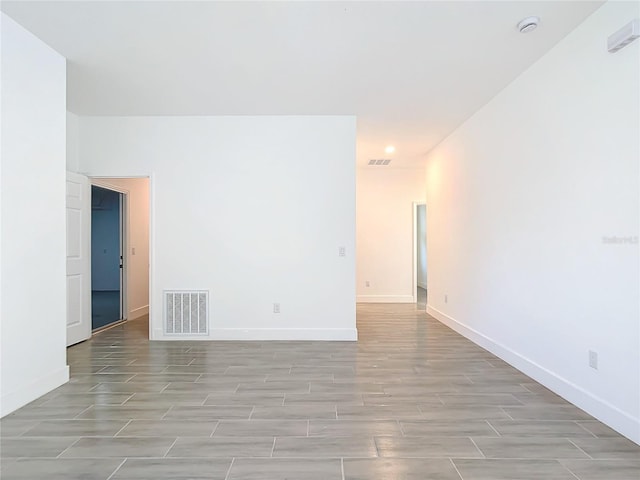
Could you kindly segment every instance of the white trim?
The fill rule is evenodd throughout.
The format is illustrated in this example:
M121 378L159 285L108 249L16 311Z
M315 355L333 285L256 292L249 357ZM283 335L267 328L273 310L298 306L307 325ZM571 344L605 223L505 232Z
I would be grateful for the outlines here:
M67 366L52 372L47 375L21 387L16 391L5 393L0 397L0 417L3 417L18 409L69 381L69 367Z
M636 443L640 444L640 418L634 417L588 391L492 339L474 329L428 305L426 312L448 327L480 346L484 348L543 385Z
M291 340L314 341L357 341L357 329L299 329L297 328L257 329L215 328L210 330L210 334L205 336L201 335L186 336L184 335L164 335L161 329L155 332L154 339L158 340L175 341L173 340L182 341L186 340L191 341L203 340L205 341L218 340L250 340L254 341L273 340Z
M149 196L148 200L149 204L149 214L148 218L149 224L149 260L149 308L148 335L150 340L153 340L158 337L154 337L154 305L153 301L154 293L155 254L155 182L153 173L149 173L147 177L149 180ZM160 328L162 328L162 318L160 324ZM162 315L162 310L159 314Z
M134 309L129 312L129 315L128 319L131 320L141 317L148 314L149 312L149 306L147 303L147 305Z
M415 295L358 295L356 299L357 303L416 303Z
M417 265L418 261L417 256L418 247L417 242L417 220L418 202L412 202L412 268L412 294L414 298L414 302L417 303L417 299L418 271Z

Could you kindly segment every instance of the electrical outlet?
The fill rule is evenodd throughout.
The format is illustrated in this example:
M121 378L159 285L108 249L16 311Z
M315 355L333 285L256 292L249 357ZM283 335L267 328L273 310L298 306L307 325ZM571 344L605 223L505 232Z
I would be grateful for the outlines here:
M598 370L598 353L594 351L590 350L589 351L589 366L594 369Z
M370 281L366 281L365 284L366 287L370 287Z
M340 246L338 251L338 255L341 257L345 257L346 255L346 247L342 246Z
M446 293L444 296L444 302L445 304L448 303L448 296Z
M274 303L273 306L273 313L278 314L280 313L280 304L278 303Z

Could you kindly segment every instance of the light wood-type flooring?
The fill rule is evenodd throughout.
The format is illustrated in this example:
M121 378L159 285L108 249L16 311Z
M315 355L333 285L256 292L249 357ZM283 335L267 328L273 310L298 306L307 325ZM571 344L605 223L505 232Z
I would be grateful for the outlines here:
M499 359L434 320L414 305L357 305L359 342L148 342L146 319L128 322L69 349L70 382L1 420L1 479L73 480L193 479L242 480L634 480L640 479L640 447L623 437Z

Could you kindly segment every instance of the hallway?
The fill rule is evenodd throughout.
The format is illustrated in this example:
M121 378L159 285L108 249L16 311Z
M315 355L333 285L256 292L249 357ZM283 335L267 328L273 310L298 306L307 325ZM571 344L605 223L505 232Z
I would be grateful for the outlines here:
M640 475L640 448L484 350L408 304L358 304L359 342L149 342L147 317L109 329L67 350L72 381L0 421L2 440L2 479L82 479L86 480L163 479L363 480L368 479L403 480L499 480L504 479L637 480Z

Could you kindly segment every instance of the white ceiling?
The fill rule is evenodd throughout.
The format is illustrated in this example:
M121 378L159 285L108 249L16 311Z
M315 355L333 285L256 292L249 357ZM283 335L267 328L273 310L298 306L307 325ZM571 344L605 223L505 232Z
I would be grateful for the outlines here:
M358 162L387 157L383 146L393 143L397 149L392 166L409 166L419 163L434 146L534 62L603 3L575 1L316 2L106 1L4 1L1 9L68 59L68 110L82 115L182 115L353 114L358 116ZM530 14L541 16L541 27L528 35L519 34L514 25Z

